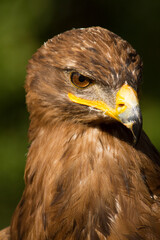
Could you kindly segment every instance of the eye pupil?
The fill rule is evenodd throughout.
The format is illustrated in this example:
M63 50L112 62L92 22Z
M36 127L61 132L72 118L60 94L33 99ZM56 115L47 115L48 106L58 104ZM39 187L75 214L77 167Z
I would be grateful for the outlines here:
M84 82L86 79L82 74L81 76L80 74L79 79L80 82Z

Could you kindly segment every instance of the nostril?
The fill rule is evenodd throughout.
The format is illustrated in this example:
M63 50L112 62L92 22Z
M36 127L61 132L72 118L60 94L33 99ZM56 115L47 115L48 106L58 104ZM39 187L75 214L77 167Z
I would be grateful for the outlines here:
M119 114L123 112L126 108L126 105L124 103L121 103L117 104L117 110Z
M119 106L118 107L122 108L123 107L126 105L122 103L117 105Z

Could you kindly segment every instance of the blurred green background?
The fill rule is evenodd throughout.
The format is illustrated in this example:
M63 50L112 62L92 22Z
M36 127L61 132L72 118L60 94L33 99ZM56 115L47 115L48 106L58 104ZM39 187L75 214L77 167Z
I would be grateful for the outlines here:
M144 128L154 144L160 151L160 129L159 125L160 113L160 80L159 75L160 65L160 0L136 0L132 1L124 0L77 0L79 1L67 0L1 0L0 5L0 229L10 224L10 220L13 212L20 198L24 187L23 178L27 149L27 131L29 123L25 103L24 83L26 71L27 62L35 51L48 39L59 33L72 28L94 26L98 25L108 29L116 33L131 43L142 57L144 64L144 70L141 100L142 111L144 120Z

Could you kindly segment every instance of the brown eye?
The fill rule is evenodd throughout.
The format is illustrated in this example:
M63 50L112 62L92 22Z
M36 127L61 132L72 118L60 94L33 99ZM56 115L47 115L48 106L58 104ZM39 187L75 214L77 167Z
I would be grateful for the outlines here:
M92 81L92 80L87 77L84 76L76 72L72 72L71 75L71 81L75 86L80 88L84 88L90 85Z

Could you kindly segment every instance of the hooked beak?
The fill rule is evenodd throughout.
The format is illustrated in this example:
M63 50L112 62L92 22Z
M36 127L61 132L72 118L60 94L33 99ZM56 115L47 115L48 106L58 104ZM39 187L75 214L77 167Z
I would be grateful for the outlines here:
M135 90L130 86L126 83L119 89L119 90L116 95L116 99L115 108L113 108L109 106L103 101L99 101L83 99L79 97L77 97L71 93L68 93L68 96L72 102L78 103L84 105L90 106L98 109L101 110L107 115L115 119L120 122L125 126L132 132L133 138L133 143L135 146L139 139L142 127L142 118L137 94Z
M138 142L140 135L142 127L142 117L139 105L138 98L136 91L131 87L127 84L124 84L117 93L116 98L116 113L115 115L121 123L131 130L133 136L134 146Z

